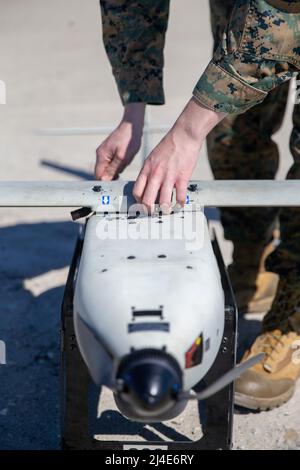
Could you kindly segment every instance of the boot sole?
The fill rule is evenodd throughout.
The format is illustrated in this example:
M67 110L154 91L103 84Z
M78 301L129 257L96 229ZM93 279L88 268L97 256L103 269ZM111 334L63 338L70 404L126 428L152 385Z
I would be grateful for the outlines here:
M290 400L294 393L295 386L293 386L283 394L276 397L268 398L260 398L248 396L237 392L235 394L234 401L235 405L236 405L253 410L266 411L273 409L282 405Z
M274 299L274 296L271 296L255 301L250 302L246 308L247 312L248 313L252 314L263 313L267 312L270 308Z
M238 310L240 314L261 314L266 312L270 309L274 299L274 296L270 296L263 299L260 299L256 301L252 301L250 302L246 305L242 305L238 306Z

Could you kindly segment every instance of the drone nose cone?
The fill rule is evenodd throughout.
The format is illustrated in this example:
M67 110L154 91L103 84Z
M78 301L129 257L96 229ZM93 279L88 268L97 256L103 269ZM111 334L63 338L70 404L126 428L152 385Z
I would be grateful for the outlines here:
M165 365L155 362L145 362L138 364L133 364L127 368L120 378L124 380L125 388L132 397L132 399L139 403L140 407L153 410L158 408L167 400L172 396L179 386L178 376L175 371L165 367Z
M163 418L163 416L169 416L170 411L178 406L176 399L176 395L182 388L181 370L176 361L164 352L147 350L132 352L121 364L117 376L119 383L122 384L121 390L115 398L118 406L122 413L132 419L148 421L158 421L169 418Z

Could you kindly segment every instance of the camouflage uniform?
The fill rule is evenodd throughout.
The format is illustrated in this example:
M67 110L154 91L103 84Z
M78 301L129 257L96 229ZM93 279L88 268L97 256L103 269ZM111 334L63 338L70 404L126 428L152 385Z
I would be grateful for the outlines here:
M288 82L300 68L300 0L210 0L212 24L215 45L213 58L200 78L193 91L194 98L211 109L228 113L228 117L212 131L208 139L209 158L216 179L273 179L277 171L279 158L277 146L272 140L273 133L280 127L284 114L288 89ZM102 14L104 43L118 87L122 102L145 102L149 104L164 104L164 95L162 82L163 50L168 19L169 0L100 0ZM300 224L299 220L300 209L290 209L280 212L281 244L267 259L266 264L268 270L279 273L280 279L277 295L271 310L266 316L264 325L265 329L281 326L285 330L293 314L297 314L300 296ZM234 242L234 258L242 267L245 254L252 253L251 260L254 273L257 268L262 251L270 239L278 211L274 209L254 209L249 210L223 209L221 215L226 237ZM294 128L291 140L291 149L294 159L294 164L288 174L288 178L300 178L300 117L299 106L295 106L294 119ZM249 255L243 265L249 264Z
M266 260L266 269L281 275L276 297L272 307L264 319L264 329L272 329L279 326L286 331L289 326L288 318L295 314L300 303L300 284L298 280L300 268L300 239L296 227L300 213L299 209L286 209L280 213L277 208L266 208L232 209L221 209L221 218L226 238L234 243L233 262L229 269L231 278L236 290L255 291L255 283L262 253L271 238L278 214L280 218L282 243ZM216 179L274 179L278 170L279 154L277 144L272 140L272 136L281 126L286 106L289 82L287 82L271 91L263 102L253 107L246 113L229 116L208 135L207 144L210 163ZM210 0L212 30L214 38L214 50L216 51L222 40L235 0ZM290 147L295 162L288 175L291 178L300 178L300 168L299 164L300 154L300 105L294 107L294 127L290 142Z

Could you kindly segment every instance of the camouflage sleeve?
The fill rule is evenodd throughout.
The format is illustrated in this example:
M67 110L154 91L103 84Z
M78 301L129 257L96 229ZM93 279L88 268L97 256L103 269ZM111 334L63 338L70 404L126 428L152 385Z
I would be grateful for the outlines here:
M219 46L215 52L212 60L196 85L193 94L202 104L216 111L235 114L243 113L248 109L264 100L270 90L291 78L295 72L300 70L300 0L237 0L228 25Z
M164 94L162 81L163 77L163 66L164 62L163 51L168 20L169 8L169 0L100 0L102 19L104 44L118 88L121 99L123 104L131 102L144 102L150 104L164 104Z

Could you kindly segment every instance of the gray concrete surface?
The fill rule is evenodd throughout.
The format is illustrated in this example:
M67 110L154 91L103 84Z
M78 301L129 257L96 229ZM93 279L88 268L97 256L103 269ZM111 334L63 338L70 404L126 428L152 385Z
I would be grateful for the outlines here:
M2 0L0 20L0 79L7 83L7 105L0 105L0 179L5 180L59 180L84 178L92 174L95 150L102 138L97 136L77 137L37 137L33 131L46 127L87 126L91 127L114 125L118 122L121 108L102 45L98 0L66 0L26 0ZM59 321L61 297L77 231L66 210L42 210L4 209L0 215L0 339L7 343L7 365L0 367L0 449L53 449L59 446ZM156 124L171 124L189 97L194 84L209 58L211 47L209 24L208 1L185 0L185 2L173 1L166 47L166 71L165 78L167 105L150 109L150 120ZM300 420L299 416L300 390L298 386L295 396L289 403L274 411L263 413L256 413L236 411L234 429L235 448L246 449L300 448ZM280 143L282 160L279 175L283 176L291 161L288 149L291 116L289 109L283 128L275 139ZM199 430L191 423L191 414L188 410L188 414L169 426L181 434L192 437ZM241 348L246 345L259 329L259 321L251 317L241 325ZM194 178L211 178L204 148ZM124 433L139 434L142 439L150 435L141 428L134 428L126 421ZM138 157L123 177L134 178L139 168ZM223 241L222 248L226 262L230 260L231 244ZM100 406L113 410L110 397L106 393ZM104 432L110 434L116 420ZM222 232L219 222L215 222L220 237ZM64 166L65 171L56 170L53 166ZM160 138L157 134L153 139L152 145Z

